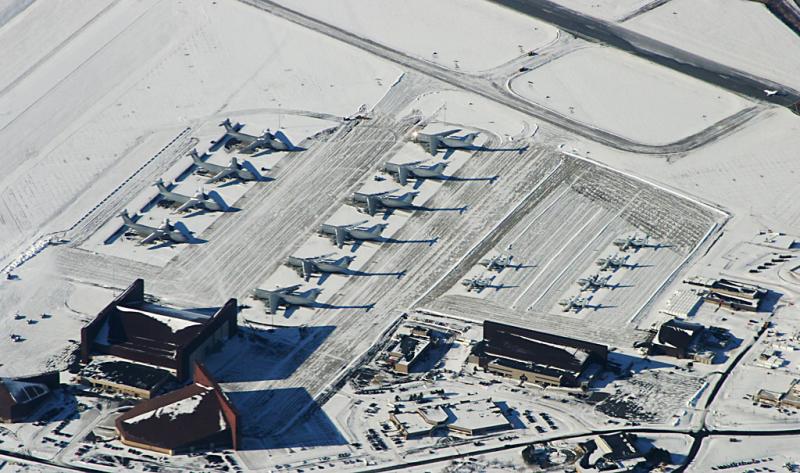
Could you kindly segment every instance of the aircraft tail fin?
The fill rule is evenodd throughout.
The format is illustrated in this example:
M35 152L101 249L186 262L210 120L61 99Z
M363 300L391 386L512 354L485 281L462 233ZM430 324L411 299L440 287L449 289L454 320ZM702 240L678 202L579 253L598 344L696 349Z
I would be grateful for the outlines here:
M120 216L123 220L125 224L129 225L133 223L134 223L130 216L129 212L125 208L120 214Z
M230 208L219 193L215 189L206 194L209 199L217 203L223 210L227 210Z
M233 131L233 126L230 120L230 118L226 118L224 121L219 124L219 126L223 126L226 130L227 131Z
M155 183L155 185L159 191L159 192L164 193L168 192L168 190L163 180L164 179L159 178Z
M276 131L278 132L274 133L273 138L279 141L285 145L287 149L287 150L291 150L296 149L294 145L288 137L281 131Z
M194 163L199 165L203 163L203 161L196 148L193 148L189 153Z

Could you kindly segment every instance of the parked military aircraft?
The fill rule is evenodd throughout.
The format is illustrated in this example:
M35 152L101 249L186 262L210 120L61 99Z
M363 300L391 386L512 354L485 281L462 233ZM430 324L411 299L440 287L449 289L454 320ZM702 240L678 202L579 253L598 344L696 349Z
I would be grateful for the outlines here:
M349 271L349 266L356 257L350 256L345 256L337 258L330 258L334 254L329 254L320 256L303 258L292 256L287 259L287 265L295 267L300 275L307 281L316 273L330 273L347 274Z
M237 179L243 181L248 181L259 180L260 177L255 169L247 161L243 164L239 163L236 157L232 157L228 166L224 166L213 164L203 160L194 148L189 154L201 173L207 174L213 176L205 182L212 183L225 179Z
M165 200L175 202L180 205L175 212L180 212L196 208L203 209L209 211L226 211L228 207L217 192L212 192L207 194L201 189L191 197L189 196L173 192L168 190L162 179L159 179L155 184L160 194Z
M177 228L166 218L160 227L154 227L137 223L132 220L126 209L120 215L124 221L124 225L137 234L145 238L139 244L148 244L159 240L164 241L169 241L177 243L186 243L192 241L192 235L184 228Z
M391 174L396 177L397 182L404 186L407 185L409 178L420 179L447 179L443 173L448 165L447 161L428 165L422 164L426 161L417 161L403 164L386 163L383 170Z
M523 263L512 264L513 255L505 255L500 254L480 260L479 264L485 267L490 271L501 272L506 268L514 268L518 270L524 267Z
M353 194L353 201L357 203L365 203L367 212L370 216L374 216L379 210L384 209L388 212L398 209L414 209L413 199L420 193L414 191L401 194L394 194L395 190L390 191L368 194L357 192Z
M610 255L604 258L599 258L596 262L597 265L600 266L600 271L611 270L615 270L622 267L626 264L628 257L620 255Z
M612 243L622 251L626 251L629 249L636 251L643 248L653 248L657 249L666 245L655 243L649 243L649 238L646 234L644 237L639 237L634 234L621 238L615 239Z
M473 277L462 280L462 285L466 287L468 292L472 292L473 290L479 293L485 289L490 287L494 287L493 283L495 276L490 277L492 278L487 278L480 276L482 277Z
M598 274L594 274L587 277L581 278L576 281L580 286L580 291L592 290L593 291L597 289L607 287L609 286L608 281L609 283L610 276L602 277Z
M321 224L320 233L332 236L338 248L342 248L346 242L351 240L360 241L375 241L383 239L381 234L388 224L377 224L369 226L362 226L368 221L363 221L358 223L343 225L339 225Z
M439 149L469 149L473 147L474 140L480 133L472 133L462 136L450 136L461 131L459 128L438 133L428 134L417 131L412 133L412 140L420 145L428 151L431 155L435 156Z
M561 300L557 303L562 306L562 312L568 312L571 310L578 312L587 306L588 301L584 298L579 296L572 296Z
M218 142L225 141L226 150L236 149L239 153L246 154L251 154L262 150L283 151L290 151L299 150L291 142L285 134L279 131L274 134L269 130L265 130L263 134L259 136L252 135L238 131L244 126L238 123L233 125L228 117L219 125L225 127L225 135Z
M319 288L313 288L306 291L298 291L302 285L292 285L294 286L280 287L273 290L267 290L258 288L254 289L252 294L254 298L267 302L266 309L267 313L274 314L278 311L279 307L283 306L288 308L292 306L307 307L317 306L316 299L323 290Z

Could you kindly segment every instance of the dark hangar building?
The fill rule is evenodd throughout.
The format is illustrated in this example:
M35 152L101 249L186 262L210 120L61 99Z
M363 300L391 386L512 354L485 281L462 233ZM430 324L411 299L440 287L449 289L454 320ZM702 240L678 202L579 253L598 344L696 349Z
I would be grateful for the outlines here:
M562 386L577 386L577 380L586 368L593 363L605 364L608 357L608 348L603 345L494 322L486 320L483 326L483 340L474 347L468 361L478 365L488 371L503 376L543 385Z
M189 379L193 363L202 359L237 332L237 299L230 299L211 316L189 311L170 308L150 303L145 300L143 279L137 279L97 315L95 319L81 330L81 344L80 348L81 362L86 364L98 357L102 359L114 358L147 365L173 373L179 382Z

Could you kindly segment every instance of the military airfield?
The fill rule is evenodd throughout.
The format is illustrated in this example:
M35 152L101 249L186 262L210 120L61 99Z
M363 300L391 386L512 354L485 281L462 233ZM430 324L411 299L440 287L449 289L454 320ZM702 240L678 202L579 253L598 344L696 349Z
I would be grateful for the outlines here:
M193 7L157 2L77 6L66 24L35 50L32 37L17 36L18 46L33 48L29 59L3 53L26 73L0 85L7 108L0 140L33 156L11 170L2 193L2 224L8 235L2 248L0 382L41 385L50 395L30 399L31 411L0 426L0 470L272 471L353 470L497 471L548 468L559 457L565 471L576 471L592 436L639 435L628 471L703 471L715 462L771 455L756 439L795 433L795 420L780 399L765 426L756 376L740 383L758 350L792 351L794 308L797 204L786 197L794 188L797 117L785 102L797 92L785 84L777 95L748 95L732 85L715 84L571 33L567 24L555 24L491 2L465 7L489 31L515 31L477 46L465 31L419 26L427 42L398 43L404 33L357 22L373 8L347 1L359 15L326 17L327 6L229 0ZM117 339L89 330L140 278L146 286L142 306L174 335L190 320L211 320L235 299L237 327L164 350L172 356L200 362L191 380L143 352L163 348L153 325L140 338ZM177 451L157 446L156 433L127 433L121 418L196 385L219 394L222 442L197 440ZM636 70L627 86L637 89L603 127L608 105L585 96L550 68L563 66L591 76L586 50L614 56L604 67ZM120 388L121 381L89 381L89 367L110 357L148 369L161 366L178 379L155 389L151 399ZM77 93L76 82L114 64L108 57L167 25L177 28L129 58L127 83ZM26 26L43 30L68 7L23 1L0 4L0 40ZM705 436L749 436L748 452L708 455ZM196 430L206 422L197 406L176 412L162 429ZM752 310L716 287L730 280L763 298ZM538 349L494 341L486 322L502 324ZM51 89L31 78L50 70L66 71L60 61L76 68ZM32 122L61 130L46 144L19 130ZM740 421L724 410L751 396L755 407ZM53 114L72 92L76 125ZM108 330L137 330L123 306ZM764 389L791 392L793 361L779 382ZM86 43L107 41L100 54L80 62ZM618 86L600 70L589 89ZM764 250L789 269L769 273ZM664 448L672 456L657 462L644 454ZM646 91L660 95L655 109L641 102ZM32 377L56 372L58 388ZM791 449L779 453L784 464L800 463ZM253 63L259 43L275 50ZM763 151L755 137L776 134ZM712 280L700 291L690 276ZM744 263L757 253L763 270ZM762 170L751 163L768 153Z

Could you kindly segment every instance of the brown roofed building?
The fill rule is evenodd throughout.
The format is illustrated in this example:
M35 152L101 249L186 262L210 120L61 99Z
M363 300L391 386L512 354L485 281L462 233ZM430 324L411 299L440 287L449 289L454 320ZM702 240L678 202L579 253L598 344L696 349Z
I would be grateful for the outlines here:
M485 320L483 326L483 340L474 347L467 360L493 373L542 385L573 386L577 385L577 379L589 364L594 363L604 364L607 360L608 350L606 346L571 338L546 333Z
M56 388L59 384L59 372L51 372L34 376L11 378L0 378L0 422L18 422L29 416L40 406L52 389Z
M230 299L217 312L210 316L184 310L178 310L146 302L144 295L144 280L138 279L100 312L95 319L81 330L81 362L88 363L94 355L110 355L126 360L147 364L174 371L180 381L189 379L192 363L203 359L205 355L237 332L237 299Z
M239 449L238 413L218 385L200 363L196 363L193 384L161 396L141 402L116 420L116 428L122 442L127 445L171 455L217 448L228 448Z

